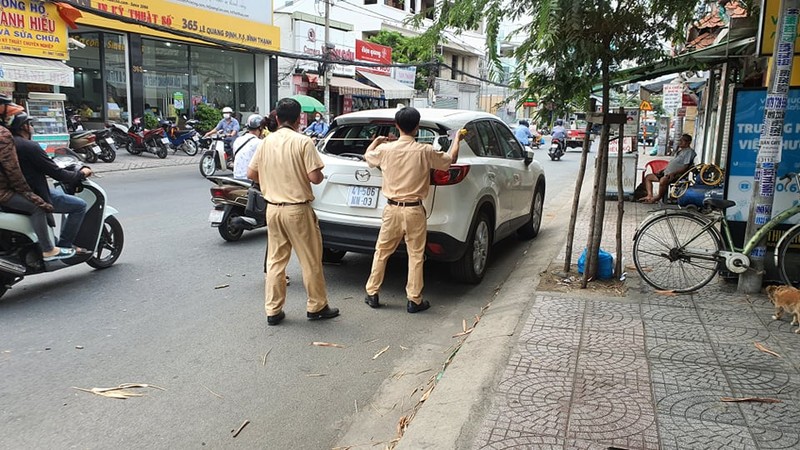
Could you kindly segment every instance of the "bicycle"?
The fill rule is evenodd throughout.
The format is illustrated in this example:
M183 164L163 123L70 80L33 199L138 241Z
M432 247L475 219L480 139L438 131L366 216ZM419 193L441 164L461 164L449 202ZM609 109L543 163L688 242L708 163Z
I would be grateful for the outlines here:
M705 199L704 206L712 212L705 214L692 210L662 210L644 220L634 234L633 258L636 269L645 282L657 289L679 293L693 292L703 287L715 277L723 264L729 271L739 274L750 269L750 254L764 237L784 221L800 213L800 202L795 201L792 206L776 215L759 229L753 237L740 249L734 246L729 226L724 210L735 205L733 201L721 199ZM777 243L773 257L783 283L797 287L800 283L800 254L790 254L790 247L800 242L800 222L785 232ZM779 179L787 185L793 180L800 188L800 176L796 173L789 173ZM719 223L722 232L716 228Z
M692 186L699 182L707 186L717 186L723 181L723 174L721 169L717 166L713 164L700 163L688 169L675 180L669 187L669 196L673 199L678 199L684 195L688 190Z

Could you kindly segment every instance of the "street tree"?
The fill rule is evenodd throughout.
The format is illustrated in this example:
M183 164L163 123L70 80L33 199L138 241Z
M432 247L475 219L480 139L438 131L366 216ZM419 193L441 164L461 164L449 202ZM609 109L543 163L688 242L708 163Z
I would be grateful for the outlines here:
M597 274L597 257L602 236L605 211L604 201L608 163L610 95L613 75L623 65L648 63L667 56L667 43L682 42L689 23L704 9L704 0L532 0L524 2L510 2L506 0L461 0L437 2L434 14L438 19L425 31L425 35L442 36L445 29L468 30L485 24L488 54L495 72L501 68L498 54L500 29L503 23L524 23L511 34L522 38L521 44L512 52L518 63L512 77L512 86L524 91L519 98L535 98L544 104L550 102L566 111L568 104L587 105L593 85L601 84L603 124L595 169L595 180L583 286ZM574 232L575 219L583 175L577 182L568 240L568 265ZM581 170L585 170L589 143L587 138L584 143ZM420 11L416 19L419 25L431 11Z
M433 59L439 62L440 56L435 51L435 42L430 36L420 37L411 37L405 36L398 32L382 30L377 34L366 39L373 43L387 46L392 48L392 62L401 64L406 63L418 63L422 62L429 63ZM435 66L431 65L420 65L417 69L415 83L415 89L419 90L423 90L427 88L428 79Z

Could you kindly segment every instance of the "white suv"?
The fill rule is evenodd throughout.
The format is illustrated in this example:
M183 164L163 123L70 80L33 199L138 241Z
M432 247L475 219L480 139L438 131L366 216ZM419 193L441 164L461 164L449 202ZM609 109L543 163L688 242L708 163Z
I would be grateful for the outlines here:
M545 192L545 176L541 165L533 159L533 152L523 148L508 127L494 115L473 111L438 109L420 109L421 119L417 141L433 144L435 148L444 151L448 149L454 132L462 128L468 131L462 142L457 162L447 171L431 171L431 191L423 203L428 215L427 258L451 262L453 276L461 281L478 284L484 276L491 247L496 242L516 232L521 238L532 239L539 233ZM400 136L394 124L395 109L378 109L340 115L332 122L330 131L318 147L325 166L323 182L314 187L315 200L313 206L318 216L324 247L324 261L339 261L347 251L373 253L381 223L381 215L387 199L379 193L383 176L378 168L369 168L362 156L375 136Z

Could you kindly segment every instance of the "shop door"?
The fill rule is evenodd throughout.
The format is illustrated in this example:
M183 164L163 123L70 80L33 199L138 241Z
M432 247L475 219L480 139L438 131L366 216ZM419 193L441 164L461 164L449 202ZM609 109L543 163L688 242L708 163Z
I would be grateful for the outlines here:
M189 102L189 54L187 45L163 41L144 39L142 47L143 55L143 77L145 108L145 114L151 113L156 117L174 120L186 113Z

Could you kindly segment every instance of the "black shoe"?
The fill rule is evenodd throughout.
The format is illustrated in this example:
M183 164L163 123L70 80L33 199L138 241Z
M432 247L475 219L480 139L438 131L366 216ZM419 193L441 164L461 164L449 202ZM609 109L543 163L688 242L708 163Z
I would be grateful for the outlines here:
M371 307L372 308L377 308L380 306L379 301L379 296L377 293L373 295L366 295L365 299L365 303Z
M271 316L267 316L267 322L269 326L271 326L278 325L285 317L285 313L282 311L275 315Z
M308 320L321 320L333 318L339 316L339 308L332 308L326 304L326 307L319 311L314 313L307 312L307 316Z
M424 311L430 308L430 304L427 300L423 300L420 304L415 303L411 301L408 301L407 306L407 313L415 313L419 312Z

